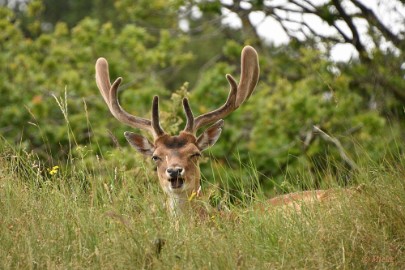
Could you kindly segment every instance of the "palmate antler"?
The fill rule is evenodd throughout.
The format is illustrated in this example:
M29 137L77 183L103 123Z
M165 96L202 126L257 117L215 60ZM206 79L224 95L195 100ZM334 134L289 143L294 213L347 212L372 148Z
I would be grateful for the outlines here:
M194 117L186 97L183 101L183 105L187 118L187 122L184 131L186 131L194 134L202 127L215 122L225 117L235 110L250 97L256 86L259 78L259 66L257 53L254 48L250 46L246 46L242 51L241 56L241 75L239 83L238 85L235 80L231 75L227 74L226 77L230 85L230 91L226 103L216 110L203 114L195 118Z
M242 50L241 57L241 77L238 85L235 80L231 75L227 74L226 77L230 85L230 91L226 103L216 110L203 114L195 118L189 105L188 99L183 99L183 106L187 118L187 122L184 131L194 134L202 127L215 122L225 117L235 110L250 97L258 81L259 75L259 70L258 57L254 48L247 46ZM132 115L126 112L120 105L118 101L117 92L119 86L122 80L119 76L111 86L109 77L108 64L107 60L103 58L99 58L96 63L96 81L99 89L113 116L119 121L132 127L149 131L153 135L154 139L166 134L160 125L159 118L159 111L158 96L153 97L152 110L152 119L150 120Z

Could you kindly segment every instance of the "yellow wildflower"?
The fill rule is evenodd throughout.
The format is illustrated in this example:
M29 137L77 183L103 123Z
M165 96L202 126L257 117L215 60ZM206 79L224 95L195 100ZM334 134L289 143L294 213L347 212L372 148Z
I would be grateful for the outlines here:
M57 174L59 167L60 166L54 166L51 168L46 169L48 170L48 172L51 176Z

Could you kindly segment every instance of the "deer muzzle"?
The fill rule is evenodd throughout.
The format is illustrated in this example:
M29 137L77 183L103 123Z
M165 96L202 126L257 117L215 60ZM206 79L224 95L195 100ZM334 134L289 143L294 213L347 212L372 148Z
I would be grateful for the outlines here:
M180 167L171 167L166 170L166 174L171 185L171 188L175 189L180 188L182 187L184 183L184 180L183 176L185 171L184 172L184 168Z

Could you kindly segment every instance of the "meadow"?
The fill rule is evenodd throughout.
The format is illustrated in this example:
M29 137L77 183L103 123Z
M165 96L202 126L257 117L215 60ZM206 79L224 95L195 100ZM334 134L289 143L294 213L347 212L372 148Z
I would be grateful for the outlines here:
M232 219L215 211L207 218L191 215L175 219L168 215L163 205L164 196L157 183L157 179L146 163L141 169L127 168L99 158L90 163L79 159L68 160L64 166L42 169L37 157L1 139L0 170L0 269L268 269L405 269L405 159L393 160L387 156L386 161L378 164L366 163L352 176L356 183L352 187L355 191L352 196L341 196L332 202L303 205L301 212L269 207L258 211L256 204L265 203L265 195L259 189L256 194L248 194L237 202L224 201L232 213ZM203 181L204 190L208 191L214 189L208 181ZM226 188L222 194L232 194ZM123 148L120 154L129 155ZM302 174L302 180L309 176ZM246 170L255 170L252 166Z
M353 13L336 1L284 1L286 6L275 1L94 0L80 1L27 0L0 2L0 269L405 269L405 73L404 64L405 32L389 32L404 25L403 17L386 26L366 8ZM217 143L201 159L203 196L193 200L210 211L205 217L193 213L177 218L170 216L164 207L165 197L159 185L151 160L146 160L127 144L123 133L131 129L114 119L97 89L94 66L99 56L108 59L111 81L122 76L123 82L118 90L120 105L130 113L145 118L150 118L152 96L159 95L162 127L170 134L176 134L186 125L181 100L187 97L196 116L217 109L227 100L229 85L224 75L231 74L239 81L241 70L241 50L246 45L253 46L259 54L260 78L255 91L246 103L224 120L225 126ZM352 30L352 37L340 30L337 36L325 36L300 24L306 39L297 38L294 26L288 43L276 45L262 40L248 16L266 9L268 19L285 22L274 10L297 6L296 15L303 16L307 9L291 2L309 3L320 23ZM351 193L338 192L339 196L328 202L301 205L301 211L265 205L268 198L296 191L330 188L338 190L349 189ZM348 45L359 53L346 62L331 61L334 45ZM232 11L243 23L238 30L223 23L224 11ZM384 1L378 1L380 6L401 14ZM368 1L346 1L361 6ZM364 27L355 27L359 19L364 20ZM179 26L187 21L189 31ZM366 36L357 39L357 31Z

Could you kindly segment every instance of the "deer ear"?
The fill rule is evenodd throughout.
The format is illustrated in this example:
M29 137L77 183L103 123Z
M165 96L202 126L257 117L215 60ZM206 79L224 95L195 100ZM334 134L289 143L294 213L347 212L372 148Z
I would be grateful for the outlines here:
M197 142L197 147L202 151L214 145L218 139L221 133L224 122L222 119L218 121L213 125L206 130L198 137Z
M133 147L139 152L144 155L148 156L152 156L155 149L154 145L147 139L141 135L130 132L125 132L124 135L131 146Z

